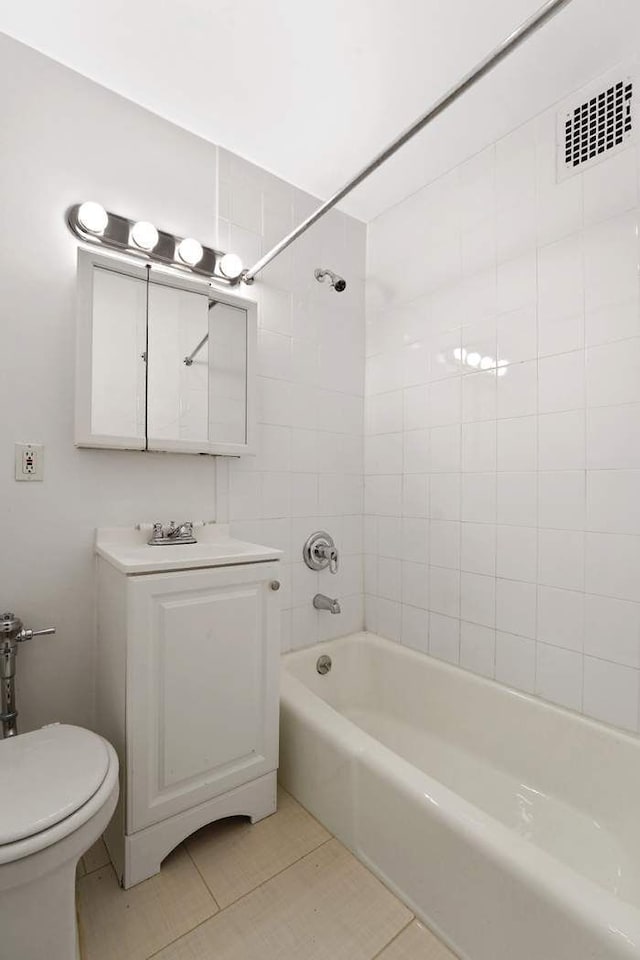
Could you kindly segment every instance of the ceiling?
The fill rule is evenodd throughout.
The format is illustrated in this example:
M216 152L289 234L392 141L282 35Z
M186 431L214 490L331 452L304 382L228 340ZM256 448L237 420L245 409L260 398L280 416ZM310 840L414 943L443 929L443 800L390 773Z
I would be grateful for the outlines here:
M221 144L323 199L336 190L537 7L541 0L241 0L48 0L23 0L0 7L0 29L103 85L215 143ZM477 150L639 49L640 5L637 0L572 0L569 6L345 200L341 208L364 220L369 220Z

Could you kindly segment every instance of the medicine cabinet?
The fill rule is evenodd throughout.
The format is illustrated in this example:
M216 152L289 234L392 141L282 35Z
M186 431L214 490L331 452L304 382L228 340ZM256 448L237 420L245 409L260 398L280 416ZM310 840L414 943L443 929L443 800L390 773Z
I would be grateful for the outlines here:
M76 442L77 446L236 456L253 452L257 307L253 301L200 281L188 280L163 270L80 249L78 257L78 305L76 393Z

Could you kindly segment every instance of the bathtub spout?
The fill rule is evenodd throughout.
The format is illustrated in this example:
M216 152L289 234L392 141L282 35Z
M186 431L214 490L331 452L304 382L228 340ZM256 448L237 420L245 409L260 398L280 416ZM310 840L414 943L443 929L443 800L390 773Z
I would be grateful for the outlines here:
M322 594L316 594L313 599L313 607L319 610L327 610L332 614L341 614L341 609L339 600L330 598Z

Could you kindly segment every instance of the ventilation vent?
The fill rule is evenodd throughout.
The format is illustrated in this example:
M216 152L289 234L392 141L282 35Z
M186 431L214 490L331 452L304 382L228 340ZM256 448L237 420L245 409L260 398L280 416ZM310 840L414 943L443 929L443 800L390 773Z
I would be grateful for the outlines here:
M604 89L600 89L578 105L571 108L559 119L559 131L561 135L559 154L559 173L562 178L601 159L611 151L621 148L633 135L633 80L629 77L613 83Z

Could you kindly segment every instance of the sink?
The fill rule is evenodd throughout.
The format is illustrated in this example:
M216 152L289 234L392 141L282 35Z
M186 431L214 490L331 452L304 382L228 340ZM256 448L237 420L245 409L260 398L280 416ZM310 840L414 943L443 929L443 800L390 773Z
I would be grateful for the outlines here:
M198 541L194 544L148 545L150 530L131 527L99 528L96 533L96 553L121 572L129 575L270 561L279 559L283 552L276 548L247 542L231 538L228 524L208 523L196 526L194 531Z

